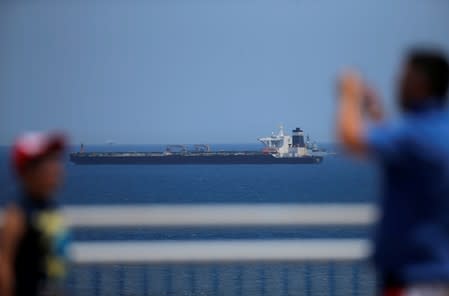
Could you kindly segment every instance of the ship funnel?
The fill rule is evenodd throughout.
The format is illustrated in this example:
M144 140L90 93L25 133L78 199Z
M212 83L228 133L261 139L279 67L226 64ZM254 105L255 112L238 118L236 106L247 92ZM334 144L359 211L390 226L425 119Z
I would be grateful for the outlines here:
M295 147L304 148L305 146L304 133L302 129L298 128L297 128L292 131L292 143L293 147Z

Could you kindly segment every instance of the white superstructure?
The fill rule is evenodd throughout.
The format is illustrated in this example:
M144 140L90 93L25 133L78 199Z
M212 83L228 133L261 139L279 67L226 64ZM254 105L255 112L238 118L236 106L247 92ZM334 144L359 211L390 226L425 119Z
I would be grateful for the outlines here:
M285 134L283 126L281 124L278 134L273 134L269 137L263 137L257 139L265 145L264 151L268 153L272 153L275 157L301 157L310 155L308 149L305 139L303 130L299 128L294 129L292 136Z

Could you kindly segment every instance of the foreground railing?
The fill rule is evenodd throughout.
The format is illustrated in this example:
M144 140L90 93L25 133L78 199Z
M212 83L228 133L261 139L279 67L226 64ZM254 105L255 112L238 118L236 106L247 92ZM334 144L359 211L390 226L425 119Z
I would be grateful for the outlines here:
M72 268L72 274L69 284L69 288L73 295L217 295L253 296L257 295L284 296L303 295L307 296L326 295L374 295L375 289L375 279L370 268L364 263L359 262L333 261L288 261L284 262L255 262L251 263L243 262L225 263L205 262L201 264L186 263L166 264L89 264L77 265Z
M354 239L313 239L307 240L298 239L294 240L227 240L177 241L133 242L99 242L77 243L72 247L72 257L75 262L80 264L89 263L109 264L114 263L124 263L128 264L145 263L205 263L212 262L216 263L243 262L271 262L320 261L356 261L365 259L370 253L370 248L367 241Z
M377 218L377 211L373 206L364 204L319 204L222 204L190 205L149 205L91 206L72 206L64 208L68 223L75 227L132 227L136 226L143 227L181 227L190 226L201 227L220 226L224 227L235 226L356 226L364 226L372 224Z
M361 226L370 225L377 220L378 213L373 205L359 204L236 204L193 204L176 205L119 205L97 206L67 206L63 208L67 223L73 227L180 227L191 226L200 227L221 226L225 227L232 226ZM3 215L0 211L0 224Z
M296 295L374 295L375 287L375 279L365 260L371 251L367 240L335 240L331 239L305 240L293 240L182 241L142 242L113 242L75 243L72 250L75 264L70 282L71 291L76 295L261 295L291 296Z
M71 253L74 265L69 283L72 295L284 295L374 295L375 279L365 260L371 252L369 242L361 239L283 239L273 240L261 239L251 240L236 240L107 241L76 242L72 246ZM359 204L343 205L328 204L320 205L239 204L235 205L175 205L127 206L74 206L63 208L67 221L73 228L110 228L135 227L155 228L164 231L164 227L174 228L193 227L230 227L238 231L238 227L331 226L368 226L377 219L377 212L372 206Z

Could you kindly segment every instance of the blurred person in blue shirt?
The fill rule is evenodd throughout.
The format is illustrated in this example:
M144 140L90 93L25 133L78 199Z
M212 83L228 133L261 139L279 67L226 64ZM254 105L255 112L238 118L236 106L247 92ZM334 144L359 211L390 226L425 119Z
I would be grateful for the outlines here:
M347 71L339 79L339 107L337 117L337 133L344 146L350 153L361 156L369 156L380 163L383 174L383 194L380 208L381 214L375 237L374 262L379 275L380 285L380 295L449 295L449 112L446 107L449 78L449 65L444 53L431 49L418 49L410 52L406 58L398 85L398 103L404 116L395 120L385 120L378 99L356 71Z

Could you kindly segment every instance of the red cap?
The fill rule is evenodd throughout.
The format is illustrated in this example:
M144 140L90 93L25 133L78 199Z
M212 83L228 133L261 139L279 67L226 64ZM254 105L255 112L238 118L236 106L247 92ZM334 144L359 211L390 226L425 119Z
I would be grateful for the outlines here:
M29 163L52 152L59 152L64 150L66 143L66 138L63 134L57 133L42 133L35 132L31 133L27 133L19 137L15 142L12 148L12 161L14 169L18 172L19 175L23 175L24 172Z

